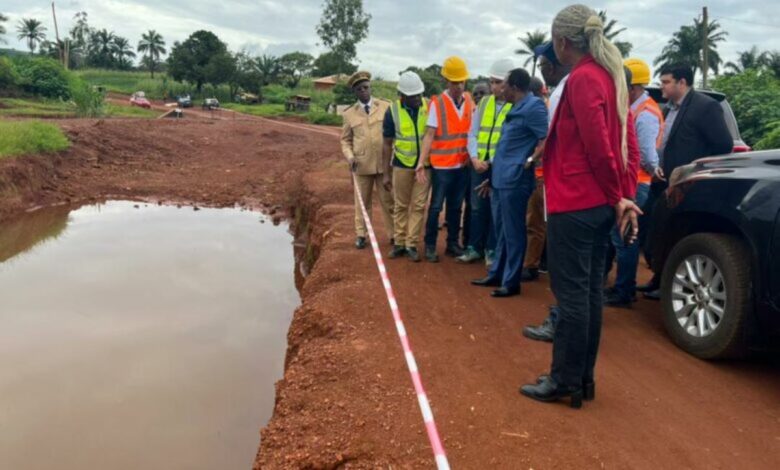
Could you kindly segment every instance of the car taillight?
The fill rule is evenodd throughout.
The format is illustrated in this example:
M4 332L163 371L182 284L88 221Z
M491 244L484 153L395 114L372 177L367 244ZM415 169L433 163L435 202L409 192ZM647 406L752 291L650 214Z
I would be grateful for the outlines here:
M735 145L732 150L733 153L739 153L748 152L752 150L750 146L744 145Z

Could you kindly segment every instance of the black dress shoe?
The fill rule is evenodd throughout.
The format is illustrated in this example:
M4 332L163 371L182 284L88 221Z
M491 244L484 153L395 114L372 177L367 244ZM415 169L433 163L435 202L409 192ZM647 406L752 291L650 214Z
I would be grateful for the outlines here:
M639 285L635 288L639 292L649 292L660 289L660 282L655 275L647 284Z
M520 282L529 282L537 280L539 277L539 270L536 268L524 268L521 273Z
M523 336L533 340L553 343L553 339L555 332L555 328L551 319L547 317L541 326L528 326L524 327L522 332Z
M421 260L420 256L417 250L418 249L414 247L410 247L405 250L409 259L413 262L420 262Z
M456 257L456 258L461 256L465 253L464 252L463 248L462 248L456 244L455 244L447 246L445 251L445 255L451 257Z
M543 402L554 402L566 397L570 397L570 406L573 408L582 408L583 393L581 387L568 387L559 385L551 378L536 384L527 384L522 386L520 390L521 394L535 400Z
M520 288L512 288L512 289L504 287L500 287L500 288L495 290L491 292L491 296L495 298L501 298L514 296L520 294Z
M471 280L471 285L486 287L497 287L501 286L501 281L490 277L484 278Z
M653 290L655 291L645 292L643 293L643 297L649 300L659 301L661 299L660 290Z
M367 244L366 239L365 237L360 237L360 236L356 238L355 247L358 249L363 249L365 248Z
M620 308L632 308L632 300L625 298L613 291L611 294L604 295L603 304L605 306Z
M590 401L595 400L595 382L591 379L583 379L582 388L583 400ZM551 379L551 376L547 374L542 374L537 379L537 384L541 384L543 382Z

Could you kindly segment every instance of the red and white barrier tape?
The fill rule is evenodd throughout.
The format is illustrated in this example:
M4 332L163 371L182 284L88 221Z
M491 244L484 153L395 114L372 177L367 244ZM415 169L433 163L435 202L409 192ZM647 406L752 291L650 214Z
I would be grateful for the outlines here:
M398 306L379 247L373 227L362 197L358 189L357 182L353 175L354 187L358 198L369 235L374 256L395 323L397 332L402 346L406 361L412 380L431 446L434 453L436 463L438 470L449 470L450 466L435 423L433 413L423 386L421 378Z

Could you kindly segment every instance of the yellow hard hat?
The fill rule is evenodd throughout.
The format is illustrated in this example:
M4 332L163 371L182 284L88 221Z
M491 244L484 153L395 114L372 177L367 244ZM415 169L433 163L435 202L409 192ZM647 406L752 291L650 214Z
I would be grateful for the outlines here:
M631 71L632 77L631 85L649 85L651 78L650 68L643 60L636 58L629 58L624 61L624 65Z
M442 76L446 79L452 82L459 82L466 81L469 77L469 75L465 61L457 56L452 56L445 59L441 72Z

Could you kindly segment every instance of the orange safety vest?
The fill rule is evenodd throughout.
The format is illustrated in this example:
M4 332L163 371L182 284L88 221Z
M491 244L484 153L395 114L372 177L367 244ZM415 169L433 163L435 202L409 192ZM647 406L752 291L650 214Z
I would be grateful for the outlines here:
M459 117L456 107L451 99L445 99L440 95L431 97L431 102L436 103L436 109L438 120L438 125L430 152L430 164L435 168L456 168L464 165L468 160L469 156L467 148L468 134L470 130L474 108L473 100L469 94L465 93L462 113Z
M664 119L663 114L657 102L648 96L646 100L638 105L634 114L634 120L636 121L641 113L645 111L649 112L655 116L659 121L660 125L656 141L656 148L660 148L663 140L664 124ZM638 184L650 184L652 180L652 175L640 167L638 174Z

